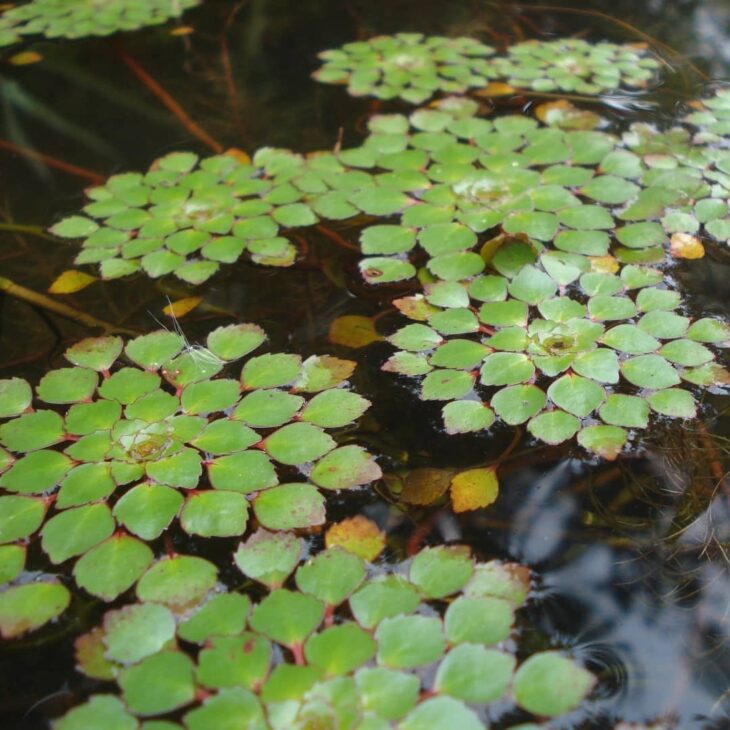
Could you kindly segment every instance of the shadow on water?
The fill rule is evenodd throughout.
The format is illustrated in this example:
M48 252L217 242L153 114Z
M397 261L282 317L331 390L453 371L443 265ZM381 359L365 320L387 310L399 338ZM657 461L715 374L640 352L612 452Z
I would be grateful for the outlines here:
M539 447L526 438L501 467L501 497L491 509L457 518L445 510L398 511L373 494L333 504L337 516L363 511L389 528L391 556L398 559L418 524L425 543L464 542L482 557L505 557L529 564L540 578L521 636L526 648L571 647L602 679L592 703L551 728L608 728L620 720L674 719L680 728L730 728L730 546L730 487L722 465L730 449L726 398L708 396L701 421L680 427L661 424L628 456L613 464L587 461L576 452ZM659 39L674 75L643 105L630 96L606 101L617 126L644 119L663 123L679 100L689 98L707 80L730 76L730 5L724 0L574 1L559 9L536 3L406 0L381 3L347 0L294 3L281 0L210 0L184 17L197 30L193 36L172 37L163 29L72 43L36 43L45 61L32 67L0 67L0 138L101 174L147 167L153 158L173 149L205 150L131 73L122 56L130 56L185 105L186 111L225 147L285 146L301 151L357 142L368 103L310 82L317 51L375 33L417 30L447 35L476 34L497 45L538 34L621 40ZM276 347L309 353L326 347L329 322L342 314L377 314L386 296L363 289L356 276L356 255L315 234L308 236L311 257L293 271L274 271L240 263L217 276L205 289L205 303L184 321L185 333L195 342L211 327L240 318L264 325ZM378 372L386 350L378 345L352 355L360 360L356 383L375 405L361 436L388 466L466 466L496 459L512 440L512 431L503 427L486 436L445 438L436 425L436 409L414 401L413 391ZM58 624L0 649L0 710L5 728L38 729L99 686L73 671L73 637L97 622L105 606L76 599L75 609ZM43 227L81 205L87 180L1 150L0 218ZM89 331L7 297L0 299L0 375L21 374L33 381L57 363L64 345ZM140 331L153 328L167 299L188 295L185 285L139 278L89 288L70 298L76 307ZM40 291L73 261L73 247L50 247L46 240L24 232L0 232L1 273ZM694 311L727 315L727 252L711 249L703 261L678 264L673 271ZM222 541L213 548L187 541L185 550L227 555L234 541ZM495 708L492 720L497 728L519 719Z

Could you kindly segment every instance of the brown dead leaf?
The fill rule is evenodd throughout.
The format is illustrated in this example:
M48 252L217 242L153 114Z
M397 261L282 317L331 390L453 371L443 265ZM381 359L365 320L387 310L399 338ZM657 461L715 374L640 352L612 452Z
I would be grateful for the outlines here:
M403 502L410 504L423 506L432 504L445 494L449 487L454 470L424 467L412 470L406 476L403 482L403 487L400 497Z

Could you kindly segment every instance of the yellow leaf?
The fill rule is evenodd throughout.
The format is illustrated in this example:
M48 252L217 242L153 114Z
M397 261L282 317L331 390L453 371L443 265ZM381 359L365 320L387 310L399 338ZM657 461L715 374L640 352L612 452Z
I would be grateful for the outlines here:
M57 277L48 289L49 293L56 294L70 294L82 290L97 280L96 278L78 270L67 270Z
M17 66L21 66L33 64L43 60L43 56L39 53L34 51L26 51L15 54L8 59L10 63Z
M415 505L430 505L437 501L448 490L453 471L427 467L414 469L408 473L403 482L403 487L400 497L403 502Z
M454 511L459 512L471 511L489 506L496 500L499 492L499 485L494 466L487 468L477 468L463 471L455 475L451 482L451 498Z
M162 310L165 315L179 319L186 315L194 309L203 301L203 297L199 296L194 296L192 297L183 298L169 304Z
M601 117L594 113L586 110L581 110L565 99L544 103L537 106L535 110L535 116L545 124L559 127L563 129L586 130L595 129L601 122Z
M169 34L172 36L185 36L193 33L195 29L190 26L182 26L172 29Z
M676 258L693 259L698 259L703 257L705 253L704 246L698 238L689 234L677 232L672 235L670 241L670 252L672 256Z
M442 310L440 310L429 303L422 294L417 294L412 296L399 298L393 301L394 306L401 312L410 319L420 321L426 321L430 316Z
M325 537L325 543L327 548L338 546L356 555L369 562L375 561L385 547L385 536L375 523L360 514L352 518L346 519L331 526L327 531Z
M491 97L511 95L511 94L515 93L515 88L506 83L498 82L490 82L483 88L476 91L475 94L481 97Z
M333 320L329 329L329 341L335 344L357 349L367 346L383 339L377 332L372 318L359 315L344 315Z
M223 153L227 156L233 157L237 160L242 164L250 164L251 160L250 156L244 151L238 148L231 148L227 150Z
M591 268L592 271L602 273L616 273L619 269L618 261L610 255L599 257L589 257Z

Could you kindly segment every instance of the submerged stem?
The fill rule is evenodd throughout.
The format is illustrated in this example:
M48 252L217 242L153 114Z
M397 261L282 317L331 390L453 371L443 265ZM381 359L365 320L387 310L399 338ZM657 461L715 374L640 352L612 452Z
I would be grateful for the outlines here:
M0 277L0 292L55 313L65 318L79 322L89 327L101 328L106 333L114 332L132 335L138 334L136 331L107 322L55 300L45 295L17 284L6 277Z
M224 146L213 138L194 121L174 98L132 57L120 49L118 52L122 60L142 82L191 134L197 138L217 154L224 152Z
M82 167L72 164L51 156L32 149L21 146L7 140L0 140L0 149L4 149L29 159L41 162L47 166L87 180L95 184L100 184L104 182L105 178L100 174Z

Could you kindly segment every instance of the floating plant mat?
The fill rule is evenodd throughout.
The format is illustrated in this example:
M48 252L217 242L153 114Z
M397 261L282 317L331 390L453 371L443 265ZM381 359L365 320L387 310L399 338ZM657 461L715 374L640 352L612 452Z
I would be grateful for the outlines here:
M242 572L266 586L269 594L255 604L247 595L213 589L214 569L210 564L212 580L202 587L196 573L169 568L170 562L186 560L182 555L156 563L140 581L137 591L140 601L106 613L102 625L75 642L79 670L94 678L117 682L122 699L107 694L95 695L54 724L57 730L77 730L114 723L120 727L137 727L135 716L149 719L183 709L183 725L190 730L230 727L285 729L318 727L429 730L451 723L465 730L487 727L473 709L508 702L536 716L559 717L579 705L595 685L596 678L570 658L554 650L533 653L517 662L510 639L515 632L515 613L526 600L530 582L528 568L515 564L473 561L467 549L455 546L426 548L405 565L368 575L364 560L339 547L330 548L298 566L304 543L293 536L260 531L239 547L234 559ZM182 727L169 721L164 727Z
M427 100L439 92L462 93L470 89L485 87L492 81L505 82L513 87L545 92L560 91L596 95L623 87L645 88L655 81L660 63L640 44L621 45L605 42L595 44L579 39L523 42L509 47L506 56L494 56L494 49L471 38L428 37L417 33L401 33L394 36L378 36L367 41L358 41L318 54L325 64L313 75L320 82L345 85L352 96L373 96L385 100L396 98L417 104Z
M32 0L0 11L0 46L10 45L18 42L26 36L42 35L48 38L80 38L88 36L106 36L117 32L134 30L147 26L159 24L180 16L185 10L199 4L200 0Z
M525 424L532 435L553 445L577 436L580 445L607 458L614 458L627 442L629 429L647 428L650 411L669 417L689 419L696 415L695 399L687 386L727 385L730 381L730 373L715 362L715 354L707 345L728 346L730 330L724 322L711 318L692 319L682 314L680 294L666 287L662 271L645 266L625 265L618 274L592 270L587 256L538 249L527 243L506 239L494 253L488 271L468 281L437 281L425 284L425 293L395 300L400 311L417 323L401 327L388 338L399 351L382 366L388 371L421 378L421 400L449 401L443 409L444 424L448 433L465 433L489 428L497 416L510 425ZM491 392L487 403L475 396L475 390Z
M24 566L24 541L39 531L42 548L54 566L73 559L76 584L108 602L130 588L150 565L154 553L146 543L157 539L176 518L186 533L206 538L239 536L245 533L250 509L260 525L272 530L291 530L325 523L325 491L355 488L379 478L381 472L373 457L358 445L339 446L326 431L346 426L360 417L370 403L345 387L355 363L328 356L302 358L294 354L272 353L248 357L237 378L215 376L230 374L232 364L262 345L266 335L258 326L244 324L218 328L209 334L206 347L189 348L178 334L161 330L127 342L115 337L86 339L65 352L73 367L50 371L33 391L28 383L18 377L0 381L0 445L0 542L4 583L18 578ZM0 631L6 639L36 628L66 608L68 590L49 576L45 581L13 586L0 594ZM40 606L48 606L48 613L36 614Z

